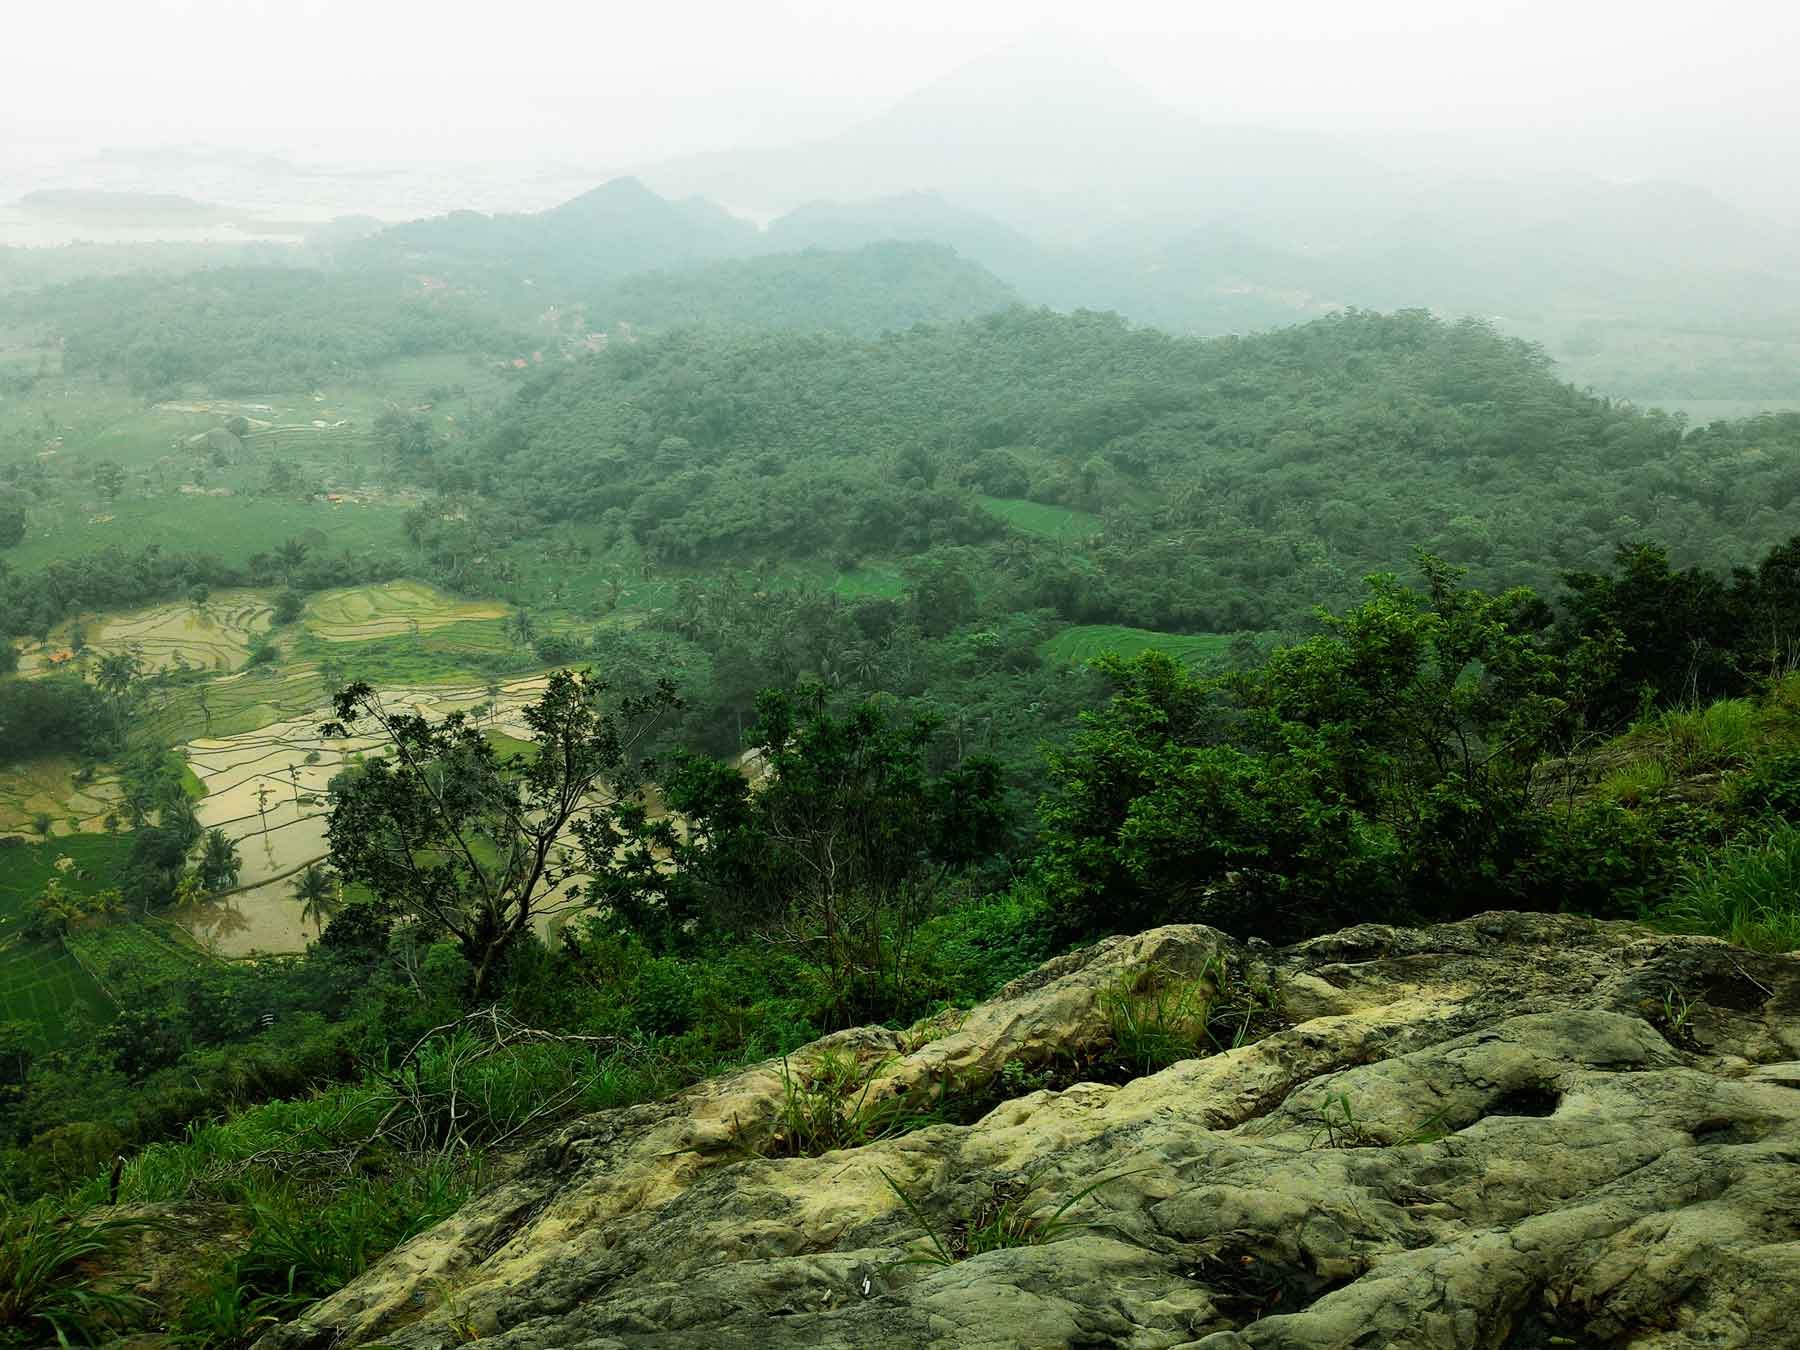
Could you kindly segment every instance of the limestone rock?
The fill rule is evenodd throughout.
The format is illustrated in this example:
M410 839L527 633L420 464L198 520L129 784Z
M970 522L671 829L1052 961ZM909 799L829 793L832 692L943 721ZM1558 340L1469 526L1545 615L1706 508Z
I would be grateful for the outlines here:
M360 1346L649 1347L1188 1346L1206 1350L1588 1346L1800 1347L1800 961L1568 916L1494 914L1414 931L1367 925L1277 951L1188 925L1108 941L1050 963L953 1024L838 1033L792 1057L795 1075L855 1057L870 1079L865 1100L921 1104L1028 1082L1034 1067L1076 1060L1102 1079L1005 1099L968 1125L942 1123L818 1157L756 1157L781 1129L782 1065L761 1065L657 1103L600 1114L566 1129L461 1211L261 1343L268 1350ZM1219 962L1276 990L1287 1023L1242 1046L1120 1083L1106 997L1151 970L1162 980L1210 978ZM906 1259L929 1247L920 1215L947 1244L1005 1204L1041 1218L1097 1182L1065 1215L1080 1223L1047 1243L990 1250L944 1266Z

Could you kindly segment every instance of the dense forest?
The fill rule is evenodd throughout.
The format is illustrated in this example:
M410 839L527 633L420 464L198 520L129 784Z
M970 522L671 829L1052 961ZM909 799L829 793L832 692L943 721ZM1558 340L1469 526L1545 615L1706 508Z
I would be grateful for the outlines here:
M1474 322L1356 312L1239 340L1181 340L1104 315L1015 311L866 342L831 336L680 334L630 345L528 385L466 469L519 515L600 523L665 562L696 563L774 554L844 558L994 543L1003 531L973 495L1065 506L1100 518L1077 549L1010 540L1022 609L1051 608L1070 618L1184 632L1291 627L1319 603L1345 603L1365 573L1398 565L1414 542L1464 566L1481 585L1549 584L1560 570L1604 564L1620 539L1647 534L1666 541L1677 561L1720 567L1776 541L1799 487L1800 416L1778 415L1689 432L1680 419L1623 406L1557 382L1543 353Z

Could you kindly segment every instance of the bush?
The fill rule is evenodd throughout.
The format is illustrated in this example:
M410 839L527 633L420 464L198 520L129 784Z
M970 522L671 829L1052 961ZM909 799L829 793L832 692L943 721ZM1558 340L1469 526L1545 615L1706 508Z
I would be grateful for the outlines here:
M539 636L532 646L539 660L548 665L565 665L581 661L587 654L587 649L580 639L570 634L550 633Z
M299 619L304 609L305 598L295 590L287 589L282 592L275 601L273 616L275 626L286 626Z
M1787 752L1769 756L1760 760L1734 782L1728 798L1729 807L1733 814L1746 819L1769 816L1800 822L1800 752Z

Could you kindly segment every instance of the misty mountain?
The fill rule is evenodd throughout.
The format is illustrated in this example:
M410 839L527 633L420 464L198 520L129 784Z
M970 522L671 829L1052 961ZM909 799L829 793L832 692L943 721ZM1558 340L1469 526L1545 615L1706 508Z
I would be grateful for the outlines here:
M1042 238L1063 242L1145 213L1180 212L1211 217L1230 212L1275 209L1302 220L1376 199L1389 176L1378 164L1324 136L1249 127L1213 127L1167 107L1088 47L1051 36L1027 41L966 65L839 136L785 148L700 154L645 167L640 174L656 190L677 195L700 194L742 208L785 212L819 199L858 201L931 189Z
M654 269L676 267L755 251L759 235L755 227L709 201L664 199L633 178L618 178L549 210L536 213L487 215L466 210L390 228L346 250L346 259L361 264L394 265L458 272L471 269L544 284L579 286Z
M658 272L613 282L586 305L589 319L596 327L610 328L622 321L651 330L698 324L748 331L778 329L838 332L862 337L988 313L1020 303L1018 293L977 264L938 244L889 241L846 251L808 250L759 258L723 261L679 272Z
M1045 267L1048 252L1024 233L992 217L951 202L938 192L923 191L853 202L813 201L771 222L764 234L765 246L776 252L812 248L844 250L888 240L921 241L942 245L1011 280Z

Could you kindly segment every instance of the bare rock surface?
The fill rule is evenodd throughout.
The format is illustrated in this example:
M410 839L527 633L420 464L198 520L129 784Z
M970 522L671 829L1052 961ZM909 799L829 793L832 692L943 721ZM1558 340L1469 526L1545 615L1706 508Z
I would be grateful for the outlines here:
M566 1129L461 1211L261 1343L268 1350L359 1346L650 1347L1187 1346L1212 1350L1336 1350L1340 1347L1793 1347L1800 1335L1800 960L1749 953L1717 942L1561 916L1496 914L1421 929L1363 926L1277 951L1189 925L1115 939L1047 964L959 1021L838 1033L791 1057L795 1076L854 1054L869 1079L867 1101L923 1102L1029 1084L1032 1069L1075 1061L1099 1078L1001 1100L969 1125L942 1123L816 1157L762 1157L784 1125L779 1061L713 1080L666 1101L599 1114ZM1121 1082L1106 1004L1132 980L1213 980L1220 964L1275 991L1283 1024L1247 1044ZM990 1250L943 1266L906 1258L929 1248L924 1223L948 1245L1005 1202L1040 1219L1097 1182L1064 1216L1081 1222L1050 1242Z

